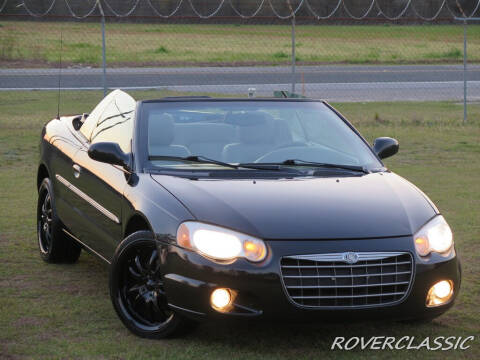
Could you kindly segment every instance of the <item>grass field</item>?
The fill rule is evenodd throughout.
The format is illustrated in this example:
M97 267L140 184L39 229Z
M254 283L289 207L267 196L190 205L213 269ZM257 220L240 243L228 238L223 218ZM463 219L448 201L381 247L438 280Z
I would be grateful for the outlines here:
M289 25L257 25L167 24L128 24L108 23L106 28L107 38L107 59L109 66L127 66L157 65L180 66L184 65L279 64L288 63L291 57L291 29ZM459 25L392 26L382 25L347 26L299 25L296 29L296 54L298 62L308 64L343 63L350 64L460 63L463 55L463 28ZM60 30L64 37L63 60L72 65L101 66L101 28L99 23L80 23L0 21L0 64L4 67L30 67L53 66L58 62L60 47ZM469 25L469 62L480 62L480 25Z
M41 92L0 92L0 256L0 359L34 358L55 359L75 358L112 359L315 359L334 356L340 359L386 359L394 358L435 359L441 356L474 359L480 358L480 312L478 304L480 297L479 254L478 243L480 228L480 105L470 106L470 124L461 125L462 106L454 103L354 103L336 105L370 141L379 136L392 136L400 140L400 153L386 162L390 168L422 188L440 208L453 229L457 248L463 262L463 279L461 292L454 308L430 324L378 323L313 324L307 325L246 323L237 325L219 324L204 324L185 338L160 341L148 341L132 336L116 317L108 296L107 267L95 257L84 252L76 265L46 265L37 254L35 223L37 149L41 125L56 114L56 94ZM414 336L418 339L439 336L462 336L475 335L476 339L469 350L444 353L421 351L330 352L330 346L335 336ZM64 93L62 108L69 113L88 111L98 101L99 93ZM155 97L163 95L157 92L136 93L140 97Z

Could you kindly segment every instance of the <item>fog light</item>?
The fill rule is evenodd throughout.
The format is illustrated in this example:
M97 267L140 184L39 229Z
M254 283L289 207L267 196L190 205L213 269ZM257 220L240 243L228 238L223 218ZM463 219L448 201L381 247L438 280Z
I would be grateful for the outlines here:
M427 307L433 307L445 304L449 302L452 297L453 293L453 282L450 280L442 280L433 285L430 289L427 295L426 303Z
M213 291L211 295L211 304L213 308L220 311L224 311L226 310L231 306L232 302L232 294L230 290L228 289L222 288L218 288Z

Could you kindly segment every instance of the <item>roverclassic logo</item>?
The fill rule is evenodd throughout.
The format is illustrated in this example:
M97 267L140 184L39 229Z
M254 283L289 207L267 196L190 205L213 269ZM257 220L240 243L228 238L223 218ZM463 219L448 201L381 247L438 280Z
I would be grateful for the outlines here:
M348 338L342 337L336 337L331 346L331 350L344 350L349 351L354 349L367 350L419 350L424 349L432 351L465 350L469 349L472 343L475 339L475 336L462 337L452 336L447 337L443 336L439 336L434 338L427 337L422 339L417 339L413 336L404 336L399 338L384 336L374 336L369 338L363 337L352 337Z
M347 253L343 253L343 260L349 264L354 264L358 262L359 256L357 253L351 252L345 252Z

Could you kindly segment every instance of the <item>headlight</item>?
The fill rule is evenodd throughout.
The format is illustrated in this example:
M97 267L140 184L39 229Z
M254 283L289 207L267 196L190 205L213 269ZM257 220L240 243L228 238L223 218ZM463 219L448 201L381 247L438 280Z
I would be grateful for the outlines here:
M449 226L443 217L440 215L434 218L421 228L414 236L415 247L417 252L420 256L425 256L432 252L444 253L451 249L453 242L453 235Z
M240 233L227 229L212 225L196 222L189 222L181 223L177 231L177 244L185 248L193 250L207 257L219 260L232 260L241 257L243 257L253 262L258 262L264 260L267 254L267 250L265 244L262 240Z

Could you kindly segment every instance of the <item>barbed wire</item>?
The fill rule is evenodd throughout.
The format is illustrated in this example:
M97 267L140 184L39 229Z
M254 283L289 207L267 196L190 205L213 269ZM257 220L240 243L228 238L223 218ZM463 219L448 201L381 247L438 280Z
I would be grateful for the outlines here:
M388 16L382 9L380 6L378 1L376 1L376 5L379 12L379 14L383 15L386 18L391 21L395 21L401 18L406 12L410 6L412 2L412 0L408 0L408 1L405 7L402 11L398 16L392 17Z
M445 6L447 10L448 10L451 15L451 16L455 17L459 14L455 14L452 9L451 9L449 4L448 1L448 0L445 1Z
M8 0L4 0L3 4L0 6L0 14L2 12L6 5Z
M204 19L208 19L216 15L220 10L223 6L225 2L225 0L221 0L217 9L212 12L212 13L208 15L204 15L197 11L197 10L193 4L193 0L188 0L190 6L192 10L199 18Z
M306 0L302 0L296 8L291 10L288 15L284 16L279 14L276 10L272 3L272 0L268 0L269 5L272 11L276 17L283 20L291 18L296 15L296 14L298 11L302 6L305 1Z
M414 3L412 1L411 8L412 10L415 15L416 16L425 21L432 21L436 19L439 16L443 9L446 3L446 0L443 0L440 7L437 12L432 16L434 17L425 17L419 13L415 7ZM478 3L480 4L480 0Z
M27 12L30 16L37 17L42 17L47 15L53 8L55 6L56 0L52 0L52 2L51 4L44 13L38 14L30 10L24 1L19 5L17 6L20 7L24 7Z
M232 2L232 0L229 0L229 3L232 9L237 15L243 19L249 19L255 17L263 8L264 4L266 0L262 0L259 6L256 11L255 11L250 15L244 15L237 10L234 6ZM480 1L479 2L480 4Z
M131 9L124 14L120 14L115 11L110 5L107 0L104 0L101 2L105 3L105 4L109 11L110 11L117 17L127 17L129 16L135 11L138 6L140 2L140 0L136 0L136 1ZM64 1L69 1L67 0L66 0Z
M242 14L233 4L232 0L228 0L229 5L237 16L243 19L249 19L258 15L265 7L267 2L272 12L277 18L285 20L295 16L303 6L318 20L324 20L332 18L337 12L342 5L347 16L355 20L363 20L369 15L375 6L378 10L378 14L391 21L399 20L410 9L415 16L424 21L432 21L438 18L445 8L453 18L460 16L459 12L455 12L450 5L448 0L443 0L437 12L430 17L425 16L418 11L413 0L408 0L404 8L398 14L394 16L389 15L383 10L379 0L373 0L368 6L362 16L357 16L352 13L345 0L339 0L331 12L325 16L319 15L310 3L310 0L301 0L296 8L289 11L288 15L282 15L277 11L273 0L261 0L256 10L249 15ZM73 18L80 19L84 19L93 14L99 4L103 3L111 14L117 17L127 17L134 13L142 0L137 0L127 12L123 13L117 12L110 4L108 0L97 0L92 7L86 14L80 15L75 12L70 3L71 0L64 0L68 11ZM40 13L33 11L29 5L27 0L23 0L17 7L23 7L28 15L35 17L42 17L48 15L54 8L58 0L52 0L49 6L44 12ZM202 19L208 19L217 15L226 4L227 0L219 0L219 4L217 8L209 14L205 15L198 11L194 4L194 0L188 0L188 4L195 15ZM167 14L163 14L153 5L152 0L145 0L147 4L157 16L164 18L169 18L177 14L185 0L179 0L177 5L171 13ZM473 10L469 15L463 15L463 9L461 15L470 18L475 15L480 8L480 0L478 0ZM8 2L13 0L4 0L0 8L0 13L4 10Z
M323 20L330 19L336 13L340 6L343 1L344 0L339 0L337 4L333 10L326 16L321 16L317 14L315 10L311 6L308 0L305 1L306 6L308 9L313 15L317 20Z
M456 2L456 6L458 10L458 12L456 13L452 10L449 4L448 0L446 0L445 3L448 10L453 17L463 17L470 18L475 14L479 7L480 3L480 1L477 1L477 4L475 8L470 15L467 16L465 13L465 9L461 8L457 0Z
M176 7L170 14L166 15L160 13L153 5L151 1L152 0L146 0L149 6L150 6L157 16L164 18L169 18L175 15L180 8L183 3L183 0L179 0L179 1Z
M477 4L475 8L472 12L472 14L468 17L471 17L475 15L479 9L480 7L480 0L477 2Z
M342 1L344 10L348 16L354 19L355 20L362 20L366 18L371 11L375 5L375 0L372 0L370 5L363 15L359 17L355 16L351 12L348 8L345 0Z
M84 15L79 15L75 14L68 1L69 0L65 0L65 3L68 10L72 16L73 17L80 20L84 19L90 16L96 9L98 5L98 0L95 1L92 8Z

